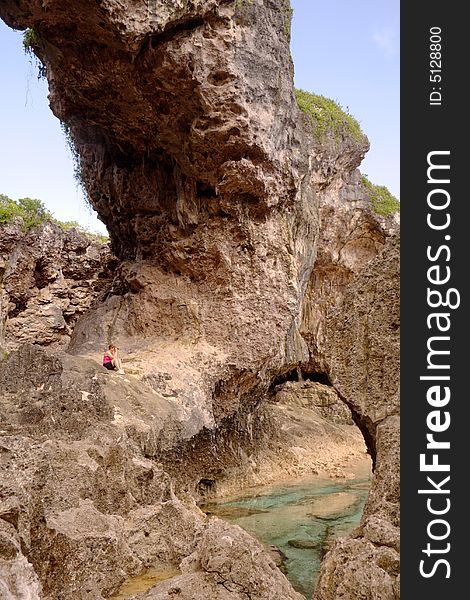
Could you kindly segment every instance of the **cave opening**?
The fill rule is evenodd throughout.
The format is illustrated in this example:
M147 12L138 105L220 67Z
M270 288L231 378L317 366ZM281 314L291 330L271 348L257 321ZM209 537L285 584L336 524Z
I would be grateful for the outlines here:
M307 598L311 598L316 586L322 560L338 536L345 535L358 526L361 521L372 478L372 462L364 441L364 433L352 417L348 403L338 394L326 370L303 368L298 364L273 378L264 399L251 406L244 418L240 415L222 421L216 435L210 434L213 462L204 461L195 489L198 505L205 514L217 516L241 527L270 549L277 565L297 591ZM272 477L277 459L289 475L287 479ZM312 386L309 382L318 383L322 386ZM348 467L343 473L342 468L347 462ZM348 411L348 420L343 414ZM306 465L315 465L311 470ZM321 475L314 469L319 467ZM292 385L282 386L290 381Z
M217 197L217 195L216 191L214 187L206 183L201 181L197 181L196 184L197 193L198 197L208 199Z
M299 366L296 367L276 376L269 387L269 393L273 393L278 386L287 382L299 382L308 381L320 383L331 387L332 384L327 373L323 371L310 371L303 369Z
M201 478L196 486L196 492L202 500L215 493L216 489L216 481L213 479L205 478Z

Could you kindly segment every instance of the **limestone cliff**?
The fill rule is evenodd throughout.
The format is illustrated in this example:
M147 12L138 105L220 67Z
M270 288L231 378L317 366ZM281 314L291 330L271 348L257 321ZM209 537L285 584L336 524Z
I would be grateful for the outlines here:
M247 536L214 520L208 521L196 507L193 500L237 489L241 484L264 483L285 475L298 475L325 470L340 475L351 457L360 456L364 449L351 427L349 409L338 406L338 397L331 387L312 382L279 384L256 412L242 414L220 429L193 436L192 405L175 386L168 372L158 381L142 374L135 363L125 361L127 377L112 376L93 360L54 351L54 347L16 343L19 349L6 352L0 367L0 420L2 457L0 578L6 598L106 598L127 578L151 566L166 571L182 570L166 585L154 589L155 596L173 588L196 597L226 598L227 586L234 599L248 584L259 586L259 598L298 598L262 548ZM225 586L221 588L210 564L224 553ZM225 537L232 541L225 549L214 543L223 528ZM42 240L44 227L30 232L29 242ZM64 234L58 228L50 230L60 239ZM242 556L247 552L257 558L246 561ZM187 557L205 556L202 563ZM32 243L22 251L35 252ZM0 227L0 237L11 229Z
M99 599L109 597L127 577L152 566L179 568L183 573L151 590L149 598L243 598L283 600L299 597L256 542L240 531L203 516L193 502L209 488L225 490L245 474L254 481L267 466L275 473L280 461L270 449L262 453L283 418L279 385L311 377L335 387L361 431L376 465L375 483L357 542L360 552L347 550L348 565L365 560L371 543L388 548L387 526L396 527L396 506L386 490L397 477L395 416L397 412L397 253L388 250L397 223L375 215L357 168L369 146L366 137L352 137L347 130L321 137L295 103L288 43L290 9L287 0L161 0L151 1L5 0L0 15L12 28L32 28L31 46L44 65L49 84L51 109L66 124L79 155L79 171L92 203L110 232L112 253L64 234L48 259L40 240L52 235L49 225L37 232L37 247L17 232L5 248L1 303L4 343L19 347L1 361L0 380L5 481L0 512L5 544L6 593L19 598ZM360 581L363 597L377 597L376 590L396 590L396 571L373 551L374 579ZM125 359L125 379L100 371L101 353L110 340L118 344ZM339 583L326 574L341 550L333 548L327 557L318 598L335 598ZM288 407L294 406L306 387L299 381ZM381 296L390 289L388 310L379 310ZM388 338L388 346L369 353L368 347ZM317 417L309 425L312 438L320 431ZM12 257L25 256L23 267ZM67 353L53 351L67 343ZM34 318L46 315L38 328Z
M400 501L399 478L399 283L399 237L391 236L377 257L370 261L345 289L342 299L327 315L322 346L328 366L329 377L338 392L351 408L354 420L362 430L375 464L375 474L360 526L349 540L344 540L335 545L325 557L319 581L314 596L315 600L333 600L339 597L347 599L378 597L393 600L399 597L399 517Z
M286 32L287 2L205 2L138 2L124 10L120 2L69 2L48 2L6 3L1 11L10 24L35 29L34 49L47 68L51 108L69 128L79 154L81 174L94 207L108 227L115 255L121 259L122 293L109 298L97 312L91 313L76 326L70 349L77 354L93 354L109 335L126 351L143 360L147 349L160 348L163 341L174 345L161 359L161 370L168 370L177 353L185 363L186 374L180 386L204 388L200 422L210 426L236 411L246 391L266 390L274 373L307 358L307 350L299 334L300 310L314 258L317 214L308 153L309 137L302 127L292 88L292 71ZM231 387L230 401L217 400L217 388ZM211 373L204 368L192 368L192 362L211 361ZM244 387L229 383L244 379Z
M0 347L13 348L22 343L35 343L52 348L68 346L77 319L88 310L94 301L110 290L117 261L110 253L108 247L74 228L65 231L58 226L49 222L31 231L24 231L22 220L16 220L0 225Z

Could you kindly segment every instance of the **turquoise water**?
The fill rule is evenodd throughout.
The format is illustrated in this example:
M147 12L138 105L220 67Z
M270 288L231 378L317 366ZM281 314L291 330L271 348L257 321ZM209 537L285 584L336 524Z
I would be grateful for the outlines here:
M346 535L359 524L370 483L370 475L348 480L317 479L290 485L257 489L252 495L228 501L216 501L201 507L207 514L214 514L245 529L270 549L273 557L295 589L310 600L318 574L321 559L328 543L333 538Z

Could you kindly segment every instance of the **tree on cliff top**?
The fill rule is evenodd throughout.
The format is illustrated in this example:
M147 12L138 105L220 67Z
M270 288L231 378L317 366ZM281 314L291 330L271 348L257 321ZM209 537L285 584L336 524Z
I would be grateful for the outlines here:
M25 198L21 198L16 201L3 194L0 194L0 223L10 222L14 217L20 217L23 221L25 229L29 230L33 227L48 220L53 220L52 214L47 209L40 199Z
M23 223L23 228L27 231L38 225L48 221L53 223L65 230L74 227L89 237L100 243L104 243L108 242L108 237L93 233L82 228L78 222L74 221L61 221L54 218L51 212L47 209L42 201L38 199L27 198L21 198L16 201L3 194L0 194L0 224L9 222L16 218L20 218Z

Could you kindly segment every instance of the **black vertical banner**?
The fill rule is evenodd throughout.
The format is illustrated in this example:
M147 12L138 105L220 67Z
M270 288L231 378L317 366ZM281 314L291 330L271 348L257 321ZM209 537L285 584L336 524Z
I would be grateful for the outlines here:
M449 600L468 596L467 585L468 573L466 545L469 528L464 510L470 502L470 470L467 465L470 448L470 399L465 379L470 373L468 294L470 227L469 207L470 191L463 181L470 171L465 162L469 152L463 149L470 133L468 104L465 91L468 81L468 26L458 3L430 1L422 4L404 2L401 6L401 385L401 599Z

